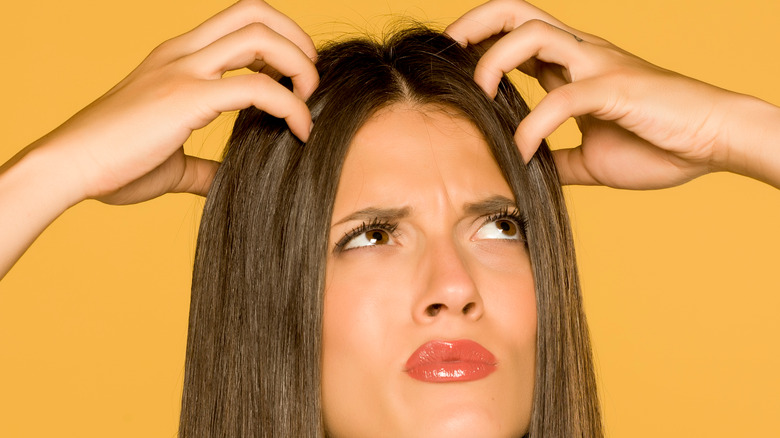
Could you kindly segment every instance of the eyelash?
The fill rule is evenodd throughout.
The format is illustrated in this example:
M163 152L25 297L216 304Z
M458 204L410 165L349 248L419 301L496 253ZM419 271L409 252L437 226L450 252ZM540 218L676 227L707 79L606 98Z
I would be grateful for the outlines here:
M388 221L382 221L377 218L373 218L370 222L364 222L357 227L347 232L335 245L335 251L338 252L344 251L344 247L354 238L361 234L371 230L381 230L385 231L393 237L398 237L395 233L399 223L392 223Z
M511 211L506 207L502 209L502 210L495 214L487 216L482 225L483 226L488 223L503 219L510 219L514 221L517 225L519 230L524 237L526 227L524 218L518 209L514 207Z

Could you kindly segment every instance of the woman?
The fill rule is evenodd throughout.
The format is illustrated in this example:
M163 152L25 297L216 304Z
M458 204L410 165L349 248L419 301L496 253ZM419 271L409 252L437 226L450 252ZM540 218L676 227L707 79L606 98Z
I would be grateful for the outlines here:
M318 52L319 87L308 101L316 124L304 146L283 125L250 108L239 114L224 160L210 190L200 232L195 266L180 436L321 436L345 437L382 436L602 436L587 329L582 311L570 232L557 177L546 145L526 167L512 140L513 129L529 110L507 79L493 101L472 79L481 53L473 46L464 49L443 35L423 28L398 32L382 43L356 39L332 45Z
M590 40L589 42L587 38L584 38L582 34L578 34L577 32L572 32L578 38L583 39L587 41L592 44L592 43ZM573 41L578 42L574 37L571 37ZM522 141L518 141L520 142L522 148ZM555 79L554 77L551 79ZM306 134L302 134L300 135L304 135ZM294 130L296 129L294 128L293 128ZM579 78L574 78L577 79Z

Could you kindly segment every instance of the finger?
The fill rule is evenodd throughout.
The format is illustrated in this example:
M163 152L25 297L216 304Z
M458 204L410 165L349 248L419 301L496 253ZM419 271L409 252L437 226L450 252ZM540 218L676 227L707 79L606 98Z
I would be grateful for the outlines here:
M566 75L562 67L556 64L548 63L532 58L527 61L516 68L529 76L536 78L543 89L547 92L564 85L570 82L568 75Z
M293 134L306 143L308 139L312 124L311 114L304 101L295 95L282 85L266 75L262 74L245 74L205 82L203 89L204 95L202 101L209 103L209 113L204 119L204 125L222 112L239 110L250 106L254 106L278 118L284 118Z
M564 85L551 91L539 103L520 123L515 134L515 141L525 162L530 161L543 140L553 132L569 118L594 113L607 106L612 98L609 89L603 90L597 85L595 80L587 80Z
M553 151L553 158L555 162L561 184L564 185L596 185L600 184L598 180L591 175L586 166L583 154L583 150L581 146L574 147L576 148L562 149Z
M184 172L180 181L171 191L175 193L190 193L202 196L206 196L220 164L219 162L187 155L185 158L185 165Z
M295 44L262 23L253 23L221 38L204 48L180 60L188 71L194 71L203 77L215 79L221 77L224 72L248 66L259 60L269 65L283 75L291 77L296 95L306 100L318 85L319 77L313 62Z
M172 60L196 51L210 44L226 35L253 23L263 23L298 46L310 59L315 60L317 55L313 40L291 19L261 0L242 0L212 17L189 32L169 40L166 45Z
M476 44L491 36L504 32L510 32L524 23L531 20L539 20L547 22L572 33L576 33L575 29L571 28L545 12L522 0L496 0L476 7L469 11L446 28L444 32L464 46L468 44Z
M248 69L252 71L265 74L273 78L278 81L284 76L280 73L278 71L261 60L257 60L246 67Z
M546 22L537 20L531 20L512 31L494 44L482 57L478 63L475 72L475 80L485 91L489 96L494 97L499 83L504 74L510 72L530 59L535 58L543 62L557 64L570 71L571 64L581 62L583 55L581 42L574 38L569 33Z

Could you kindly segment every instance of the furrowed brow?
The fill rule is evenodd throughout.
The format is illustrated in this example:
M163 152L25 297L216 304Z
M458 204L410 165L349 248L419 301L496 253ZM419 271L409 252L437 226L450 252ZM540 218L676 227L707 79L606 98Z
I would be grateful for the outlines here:
M411 215L411 207L395 208L385 208L369 207L353 212L332 225L332 227L342 224L346 222L355 220L366 221L377 220L381 222L396 222Z

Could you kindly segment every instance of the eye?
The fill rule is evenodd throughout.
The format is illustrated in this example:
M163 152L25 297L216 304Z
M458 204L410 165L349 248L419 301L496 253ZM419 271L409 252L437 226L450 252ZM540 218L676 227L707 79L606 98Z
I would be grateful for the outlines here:
M342 250L346 250L356 248L370 246L375 246L392 244L392 239L389 231L382 229L371 229L366 231L357 233L352 237L342 246Z
M522 240L522 235L518 224L518 220L508 215L504 215L496 218L494 217L489 218L480 228L475 235L475 239L492 239L515 240Z
M336 244L334 250L338 252L364 247L372 247L386 245L394 245L395 232L398 224L382 221L377 218L369 222L365 222L345 234Z

